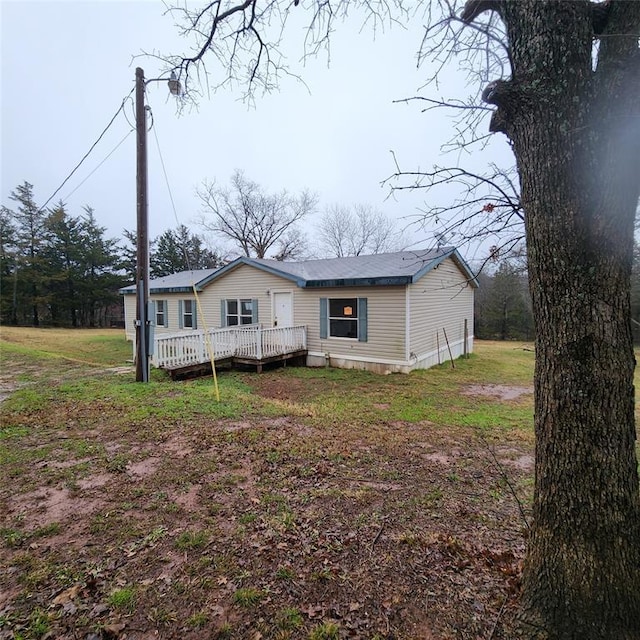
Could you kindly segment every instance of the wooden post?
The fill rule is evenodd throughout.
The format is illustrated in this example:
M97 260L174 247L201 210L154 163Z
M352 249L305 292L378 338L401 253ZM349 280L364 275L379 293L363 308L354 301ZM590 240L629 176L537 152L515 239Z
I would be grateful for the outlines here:
M452 354L450 346L446 332L445 328L443 328L443 332L447 346L451 362L452 368L455 368L454 360Z
M263 353L262 346L262 331L259 326L256 330L256 356L258 360L262 360ZM261 373L261 366L259 371Z

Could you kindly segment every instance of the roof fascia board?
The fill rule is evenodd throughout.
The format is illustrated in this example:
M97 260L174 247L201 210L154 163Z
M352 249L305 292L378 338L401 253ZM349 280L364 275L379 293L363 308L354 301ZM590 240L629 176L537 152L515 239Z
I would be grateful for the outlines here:
M374 286L397 286L409 284L411 281L411 276L392 276L388 277L354 278L307 280L303 286L305 288L328 288L351 287L357 287L361 286L365 287Z
M150 288L150 294L169 293L193 293L194 287L188 286L184 286L180 287L170 287ZM199 286L195 286L196 292L201 292L201 288Z
M151 287L148 294L175 293L192 293L194 288L195 287L189 286L182 286L178 287ZM119 293L123 295L132 295L136 293L136 288L131 289L127 287L119 290ZM201 293L202 288L198 285L195 285L196 291Z
M454 249L451 257L457 265L463 272L467 276L469 283L476 288L479 288L479 283L475 275L467 263L462 257L456 249Z

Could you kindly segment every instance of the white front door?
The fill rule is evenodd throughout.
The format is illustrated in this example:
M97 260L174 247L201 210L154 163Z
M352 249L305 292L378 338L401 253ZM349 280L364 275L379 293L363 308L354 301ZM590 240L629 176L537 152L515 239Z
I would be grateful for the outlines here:
M292 295L291 292L275 292L273 298L273 308L274 326L279 327L289 327L293 325Z

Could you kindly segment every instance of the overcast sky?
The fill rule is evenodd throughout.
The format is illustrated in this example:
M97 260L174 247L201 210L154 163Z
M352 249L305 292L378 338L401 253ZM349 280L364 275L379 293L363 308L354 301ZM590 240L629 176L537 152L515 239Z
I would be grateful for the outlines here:
M404 169L428 168L458 159L441 155L440 146L452 137L453 121L443 113L422 113L420 103L396 104L392 101L416 95L428 75L427 68L416 68L416 55L422 35L420 19L409 32L397 27L375 37L355 19L335 30L330 66L325 56L300 64L300 32L291 33L290 62L301 71L307 86L288 78L282 81L279 92L260 98L250 107L240 101L240 92L223 91L203 97L197 109L178 114L164 83L149 84L146 97L153 113L154 130L149 133L149 217L151 238L181 222L193 228L200 206L193 192L205 179L225 185L236 167L269 191L311 189L320 198L320 212L325 205L368 203L405 226L424 201L424 194L402 193L392 200L380 182L394 172L392 149ZM154 58L132 58L143 51L186 52L187 46L159 0L129 1L107 0L63 2L0 1L2 78L1 165L2 203L13 208L9 193L25 180L33 184L38 205L43 204L86 153L134 86L135 66L143 67L147 78L157 77L162 67ZM110 237L120 237L123 229L135 229L136 211L135 178L135 134L130 134L135 114L130 102L89 157L51 204L64 200L71 215L80 215L83 205L90 205ZM509 161L505 143L498 142L474 162ZM464 78L453 75L440 94L464 96L478 88L465 89ZM156 145L157 137L177 211L176 221ZM431 232L409 232L416 243L433 241ZM305 229L313 237L313 219Z

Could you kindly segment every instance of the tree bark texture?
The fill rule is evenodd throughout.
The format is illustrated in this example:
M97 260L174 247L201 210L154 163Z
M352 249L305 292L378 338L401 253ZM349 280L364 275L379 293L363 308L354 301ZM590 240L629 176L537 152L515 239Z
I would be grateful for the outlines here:
M526 226L530 286L536 327L535 407L536 449L534 515L523 580L523 612L531 635L554 639L640 639L640 506L635 439L633 374L635 365L630 318L630 279L633 250L633 225L640 189L640 59L637 39L640 28L640 3L613 0L607 26L599 46L597 65L592 61L593 29L588 1L506 0L501 8L510 44L512 79L499 84L489 100L498 106L496 118L511 141L519 169Z

